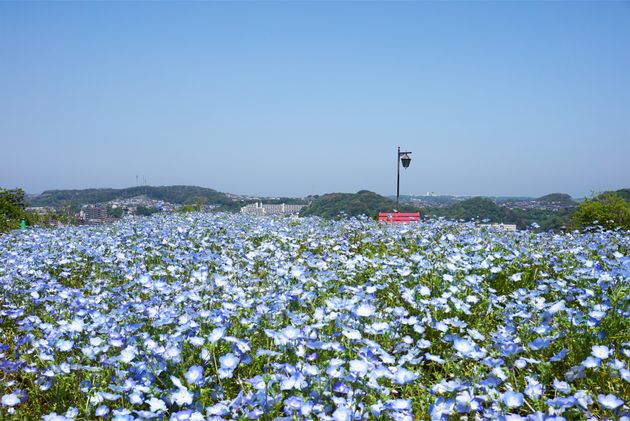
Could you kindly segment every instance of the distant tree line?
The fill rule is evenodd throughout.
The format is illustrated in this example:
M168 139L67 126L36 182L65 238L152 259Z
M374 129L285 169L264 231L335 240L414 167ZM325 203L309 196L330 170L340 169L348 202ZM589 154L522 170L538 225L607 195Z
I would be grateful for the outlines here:
M311 203L300 212L300 216L318 216L326 218L336 218L344 216L354 216L365 215L376 219L379 212L393 211L396 207L395 202L388 198L366 190L362 190L354 194L348 193L334 193L311 197ZM402 212L418 212L420 208L410 205L402 205L399 210Z
M25 192L21 189L0 189L0 233L19 228L23 220L29 225L71 224L77 223L76 214L82 204L99 203L111 200L129 198L144 194L153 199L182 204L181 212L201 211L207 203L215 204L214 211L238 212L242 206L254 202L254 200L235 200L227 195L211 189L191 186L174 186L160 187L142 186L123 189L56 190L46 192L31 201L31 205L56 207L56 212L42 215L26 211ZM592 226L599 226L609 229L621 228L630 231L630 189L623 189L613 192L606 192L584 201L574 209L510 209L498 205L488 198L476 197L458 202L446 207L421 209L407 204L399 206L402 212L421 212L423 217L443 217L456 220L475 220L496 223L516 224L519 229L530 228L535 222L541 230L582 229ZM306 198L310 203L301 210L300 216L318 216L326 218L336 218L363 215L375 218L379 212L393 211L396 205L391 199L366 190L355 193L334 193ZM265 200L265 203L277 204L281 203L294 204L306 203L303 199L279 198ZM553 194L537 200L556 202L570 200L569 195ZM136 212L140 215L152 215L157 209L139 206ZM118 218L122 217L122 209L107 209L110 216Z
M68 203L79 207L83 205L103 203L115 200L121 200L144 195L151 199L175 204L184 205L184 211L190 211L199 210L203 205L210 204L216 206L214 210L218 211L237 212L244 206L257 200L242 200L209 188L194 186L177 186L140 186L121 189L112 189L108 188L98 189L66 190L50 190L29 199L29 206L47 206L59 208ZM275 199L265 199L265 203L274 204L284 203L289 204L305 204L304 199L292 198L277 198Z
M601 226L608 229L620 228L625 229L630 229L630 189L624 189L614 192L607 192L581 202L575 209L509 209L498 205L488 198L477 197L461 201L444 208L427 208L426 211L429 216L438 217L444 217L457 220L484 220L494 223L516 224L519 229L530 228L534 223L538 225L540 230L581 229L591 226ZM555 194L545 196L546 201L554 202L567 200L563 195Z

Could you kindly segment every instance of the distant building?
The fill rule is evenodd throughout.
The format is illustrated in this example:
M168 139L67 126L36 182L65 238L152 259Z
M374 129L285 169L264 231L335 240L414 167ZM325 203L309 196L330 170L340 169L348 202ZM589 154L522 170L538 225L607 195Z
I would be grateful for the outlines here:
M508 231L512 232L517 231L517 225L513 224L493 223L491 224L480 224L480 226L493 228L502 231Z
M305 205L289 204L265 204L257 202L253 204L247 205L241 208L241 213L260 216L267 215L291 215L298 214Z
M27 212L32 212L41 215L51 214L56 212L55 208L51 207L28 207L24 210Z
M89 221L92 220L103 220L107 218L107 208L100 206L89 205L85 205L81 210L80 214L81 218Z

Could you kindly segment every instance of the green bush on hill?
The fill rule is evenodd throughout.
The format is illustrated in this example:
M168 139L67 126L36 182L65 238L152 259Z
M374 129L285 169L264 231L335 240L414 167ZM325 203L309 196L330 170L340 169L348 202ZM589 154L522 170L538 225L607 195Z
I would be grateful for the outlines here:
M586 200L580 204L573 214L572 220L575 227L582 229L591 226L600 226L607 229L621 228L626 230L630 230L630 203L617 193L608 192L589 200Z
M8 189L0 188L0 232L5 232L10 230L19 228L21 220L27 217L25 210L24 198L25 194L22 189Z

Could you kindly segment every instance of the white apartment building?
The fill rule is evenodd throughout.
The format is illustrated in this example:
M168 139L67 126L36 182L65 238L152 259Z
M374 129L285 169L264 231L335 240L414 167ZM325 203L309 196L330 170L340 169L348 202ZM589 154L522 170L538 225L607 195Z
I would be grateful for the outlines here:
M298 214L305 205L289 204L265 204L257 202L256 203L245 206L241 208L241 213L260 216L267 215L291 215Z

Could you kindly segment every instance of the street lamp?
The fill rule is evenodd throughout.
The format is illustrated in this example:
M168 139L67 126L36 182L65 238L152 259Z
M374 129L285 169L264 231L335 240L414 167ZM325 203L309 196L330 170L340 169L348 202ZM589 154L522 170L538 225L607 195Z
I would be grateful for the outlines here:
M397 192L396 211L399 211L399 196L400 174L400 165L401 161L404 169L408 168L410 164L411 160L410 154L413 153L408 151L402 153L398 145L397 158Z

